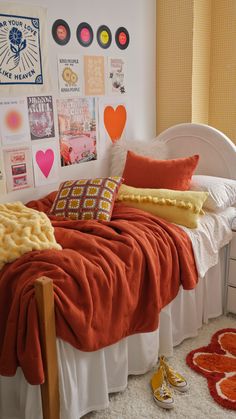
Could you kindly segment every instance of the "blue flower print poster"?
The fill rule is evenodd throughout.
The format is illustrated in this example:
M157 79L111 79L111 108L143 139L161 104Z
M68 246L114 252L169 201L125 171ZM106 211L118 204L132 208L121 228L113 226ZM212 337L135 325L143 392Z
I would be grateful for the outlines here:
M0 54L0 84L43 84L41 55L40 42L40 23L39 19L35 17L19 16L8 14L0 14L0 39L1 43Z

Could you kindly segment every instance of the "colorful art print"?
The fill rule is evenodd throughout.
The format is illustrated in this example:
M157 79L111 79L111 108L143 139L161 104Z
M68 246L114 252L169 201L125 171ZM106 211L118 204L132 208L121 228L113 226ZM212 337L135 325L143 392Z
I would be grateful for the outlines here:
M54 122L53 105L53 101L52 96L33 96L27 98L28 108L29 121L30 127L31 140L50 138L55 136Z
M12 165L11 170L12 168L12 174L13 176L22 174L26 173L26 164L19 164L17 165Z
M91 96L104 95L105 93L104 67L104 57L102 56L84 56L84 67L85 95Z
M29 124L27 108L27 103L26 98L11 98L0 100L0 118L1 134L2 144L7 146L8 145L14 145L26 142L29 142L30 139Z
M130 39L129 34L129 33L126 28L122 27L119 27L116 32L115 37L116 43L118 47L122 50L126 49L128 47Z
M19 188L26 187L27 185L27 176L25 175L21 175L23 176L13 177L13 188Z
M57 102L57 108L59 128L60 151L61 161L61 166L65 166L97 159L97 152L96 148L97 136L97 126L96 103L95 98L84 98L58 99Z
M55 183L59 180L58 169L58 156L59 144L53 140L44 143L40 142L34 142L32 145L33 164L34 174L35 186L40 186Z
M105 25L103 25L99 27L97 31L97 41L101 48L106 49L109 47L112 41L112 35L110 29Z
M6 177L7 191L9 192L20 189L32 187L33 185L32 157L31 151L29 147L25 148L19 149L7 149L3 150L3 154L5 171Z
M109 93L118 93L122 94L126 93L125 82L125 63L123 59L117 58L109 58L108 60L109 72Z
M64 20L60 19L59 19L55 21L52 27L52 32L53 38L57 44L61 45L65 45L69 42L71 34L69 26Z
M81 64L79 59L71 56L65 57L58 57L58 71L59 89L61 94L81 94L81 73L80 66Z
M13 163L17 163L24 162L26 158L25 152L18 152L18 150L15 154L13 151L10 155L10 161Z
M83 22L79 24L77 28L76 34L78 42L84 47L88 47L93 41L93 31L91 27L88 23L84 22Z
M40 42L40 22L38 18L24 16L20 16L4 14L0 14L0 37L1 41L0 56L0 84L43 84L42 68Z

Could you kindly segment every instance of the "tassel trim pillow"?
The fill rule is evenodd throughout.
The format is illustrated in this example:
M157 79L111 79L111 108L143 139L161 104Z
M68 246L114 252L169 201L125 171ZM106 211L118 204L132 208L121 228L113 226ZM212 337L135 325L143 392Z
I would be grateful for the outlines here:
M197 228L199 217L204 214L202 207L208 196L208 192L184 191L179 191L164 189L135 188L123 184L119 190L116 200L123 203L123 204L149 212L168 221L191 228Z

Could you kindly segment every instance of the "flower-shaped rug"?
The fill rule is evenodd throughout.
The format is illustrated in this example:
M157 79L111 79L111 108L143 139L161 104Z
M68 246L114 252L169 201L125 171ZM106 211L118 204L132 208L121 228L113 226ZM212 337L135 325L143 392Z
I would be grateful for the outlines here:
M208 381L208 386L211 394L215 401L226 408L236 410L236 329L228 328L220 330L213 335L210 343L208 346L199 348L190 352L186 358L186 362L192 369L206 377Z

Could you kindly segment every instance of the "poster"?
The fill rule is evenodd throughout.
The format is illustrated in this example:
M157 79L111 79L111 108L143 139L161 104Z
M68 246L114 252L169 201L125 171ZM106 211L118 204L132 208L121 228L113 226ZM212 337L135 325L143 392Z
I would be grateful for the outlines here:
M51 90L51 86L48 55L48 30L47 9L39 5L27 4L20 2L6 2L1 2L0 13L0 87L2 91L2 96L7 97L21 95L42 94Z
M28 147L21 147L23 148L11 149L7 149L3 150L3 155L5 171L6 176L7 190L9 192L17 190L26 188L33 187L34 183L33 182L32 159L31 149Z
M61 95L81 95L82 77L81 65L80 58L76 57L68 56L58 57L58 75L59 91Z
M113 58L109 57L108 60L108 94L122 94L126 93L126 68L124 59L118 58Z
M58 144L54 141L48 141L45 143L33 142L32 147L33 162L34 174L35 186L40 186L48 184L55 183L59 180L59 176L58 169L59 171L58 158Z
M66 166L98 159L97 158L97 152L96 148L97 144L97 109L95 97L80 97L76 98L64 99L57 99L57 108L59 131L61 166Z
M42 64L40 40L40 20L35 16L25 16L13 14L6 14L0 13L0 36L2 47L0 50L0 61L1 65L0 70L0 84L43 84Z
M127 114L127 108L126 104L122 99L121 101L104 99L100 100L99 107L99 124L100 130L99 153L99 158L103 158L107 157L110 150L112 146L116 141L121 140L126 138Z
M84 79L85 91L85 95L90 96L105 95L105 83L104 56L84 56Z
M4 146L16 145L30 141L30 136L28 115L28 111L26 98L16 98L0 99L0 128L2 144Z
M54 123L53 104L52 96L32 96L27 98L30 129L31 140L34 140L54 137L55 135Z

